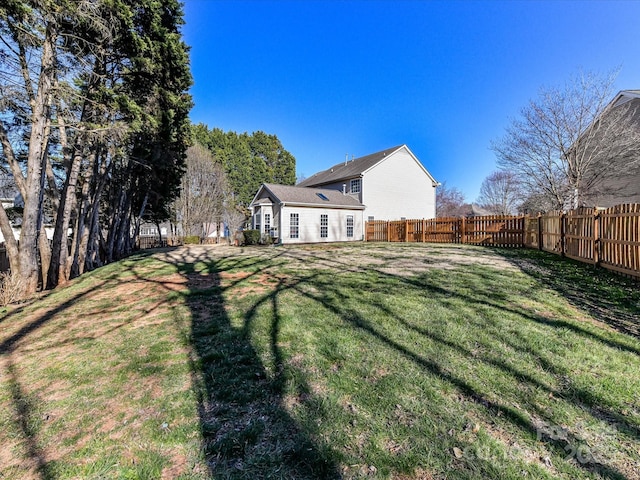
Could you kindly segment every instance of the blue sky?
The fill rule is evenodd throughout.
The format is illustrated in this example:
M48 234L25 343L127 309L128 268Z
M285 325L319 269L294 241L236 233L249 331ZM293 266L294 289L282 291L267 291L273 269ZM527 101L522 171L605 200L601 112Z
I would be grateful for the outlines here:
M482 180L496 169L494 153L490 149L491 141L500 138L509 122L543 85L560 85L580 69L605 73L620 67L616 89L640 89L640 1L421 1L417 0L279 1L186 0L184 37L191 50L191 65L194 78L192 122L239 132L264 131L278 136L284 147L296 157L298 175L309 176L345 159L345 154L357 157L406 143L437 180L459 188L471 202L476 199Z

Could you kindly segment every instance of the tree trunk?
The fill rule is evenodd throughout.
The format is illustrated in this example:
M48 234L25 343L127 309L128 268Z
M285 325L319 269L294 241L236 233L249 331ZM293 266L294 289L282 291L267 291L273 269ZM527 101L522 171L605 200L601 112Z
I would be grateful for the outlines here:
M49 270L47 282L47 288L52 288L59 284L63 284L69 279L67 269L68 254L67 235L71 214L75 206L77 181L79 175L82 157L78 151L79 147L76 147L76 153L73 157L63 189L60 201L54 232L52 249L51 266Z
M27 163L26 186L24 200L24 210L19 249L20 253L20 273L25 283L25 294L31 294L37 292L39 276L38 253L39 236L42 217L42 194L45 173L46 151L48 140L45 136L49 119L49 100L55 74L55 66L54 45L55 37L53 23L47 23L42 50L40 76L38 84L38 91L32 106L31 130Z
M14 272L20 272L20 261L19 248L12 229L10 221L4 208L0 207L0 228L5 240L5 246L11 270Z

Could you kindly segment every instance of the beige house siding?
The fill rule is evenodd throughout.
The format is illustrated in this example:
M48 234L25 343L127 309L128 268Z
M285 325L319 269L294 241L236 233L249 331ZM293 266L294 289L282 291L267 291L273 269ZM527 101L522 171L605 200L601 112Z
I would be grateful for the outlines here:
M435 218L435 187L432 179L406 149L401 149L387 157L368 171L364 172L362 184L362 202L366 207L365 216L381 220L418 219Z

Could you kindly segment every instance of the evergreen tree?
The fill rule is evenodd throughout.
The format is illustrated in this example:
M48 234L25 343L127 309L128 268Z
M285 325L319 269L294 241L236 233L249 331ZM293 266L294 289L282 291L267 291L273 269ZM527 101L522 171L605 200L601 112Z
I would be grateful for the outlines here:
M28 292L33 292L41 281L51 286L103 263L127 254L132 248L132 228L149 207L155 216L164 211L177 192L189 138L188 112L192 102L186 92L191 82L187 52L179 31L182 20L181 6L176 0L92 0L45 2L11 0L0 5L0 54L6 74L0 77L2 91L9 94L0 105L0 139L4 160L12 173L25 204L19 246L8 239L7 246L12 270L26 279ZM49 248L43 226L49 220L55 225L53 246ZM0 209L0 227L4 233L11 226L4 211ZM70 256L68 255L67 230L73 230Z
M193 129L195 140L210 150L214 156L224 167L234 200L241 206L248 206L259 187L263 183L276 183L288 185L294 185L296 181L294 156L284 148L276 135L272 135L259 131L250 135L246 133L240 134L231 131L226 133L217 128L210 130L203 124L197 124Z

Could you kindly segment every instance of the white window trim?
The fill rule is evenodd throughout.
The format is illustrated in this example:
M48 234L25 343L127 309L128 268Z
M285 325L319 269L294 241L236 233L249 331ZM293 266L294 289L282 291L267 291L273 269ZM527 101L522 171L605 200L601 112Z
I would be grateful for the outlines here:
M289 232L290 238L294 239L298 239L299 237L299 224L300 226L299 218L299 214L297 213L290 213L290 225ZM295 234L295 236L293 233L293 229L295 225ZM294 223L294 217L295 219L295 224Z
M354 223L355 225L354 219L354 215L347 215L346 218L346 237L349 238L353 238L354 234Z
M320 238L328 238L328 234L329 230L328 227L329 225L328 214L321 214L320 217ZM324 220L325 224L322 224Z

